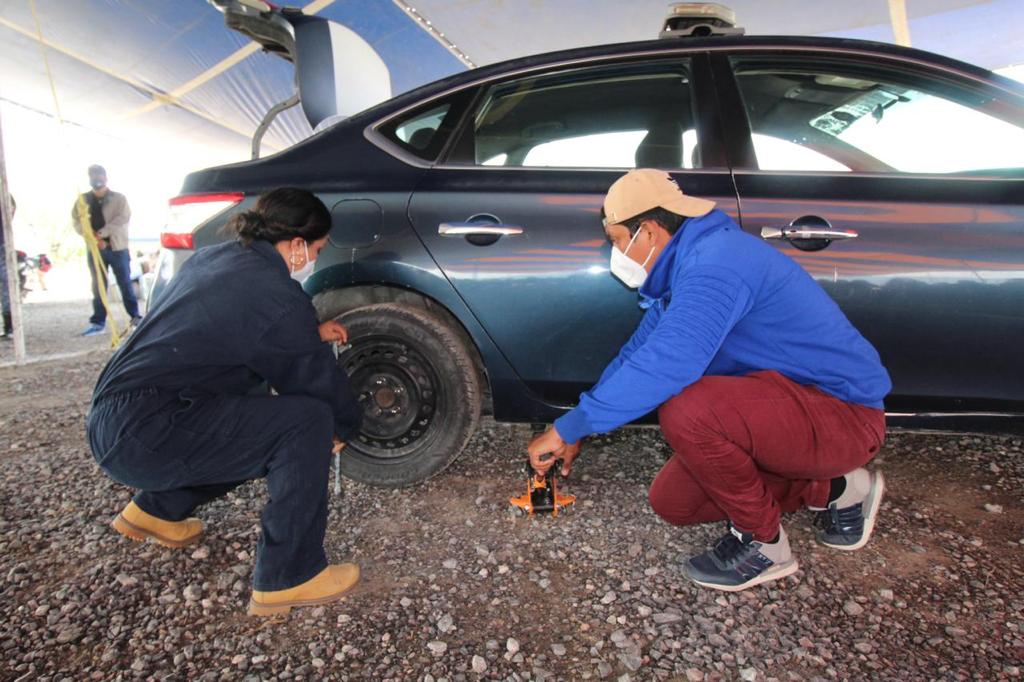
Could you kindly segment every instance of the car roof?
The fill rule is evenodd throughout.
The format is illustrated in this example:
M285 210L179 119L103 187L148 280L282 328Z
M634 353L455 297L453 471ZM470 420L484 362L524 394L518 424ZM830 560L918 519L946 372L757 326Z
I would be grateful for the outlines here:
M424 85L395 97L347 119L352 122L377 118L440 93L480 81L484 81L520 71L527 71L561 63L582 62L628 55L648 55L726 50L820 50L853 54L867 54L921 63L987 81L1016 96L1024 98L1024 85L972 64L922 50L885 43L857 39L811 36L716 36L696 38L692 37L670 38L582 47L521 57L471 69Z

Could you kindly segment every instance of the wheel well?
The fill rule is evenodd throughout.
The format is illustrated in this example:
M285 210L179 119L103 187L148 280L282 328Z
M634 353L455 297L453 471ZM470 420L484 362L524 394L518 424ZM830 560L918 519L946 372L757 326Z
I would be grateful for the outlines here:
M484 414L493 414L492 396L490 384L482 357L475 342L460 320L443 305L434 299L412 290L386 285L357 285L349 287L321 292L313 297L313 303L319 319L324 320L363 306L381 303L397 303L425 310L446 322L464 341L476 368L482 392L482 408Z

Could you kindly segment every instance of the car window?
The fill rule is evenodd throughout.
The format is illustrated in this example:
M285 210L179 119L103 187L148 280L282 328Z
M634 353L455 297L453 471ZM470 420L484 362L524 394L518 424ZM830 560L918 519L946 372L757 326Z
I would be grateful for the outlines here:
M439 106L434 107L403 122L395 127L395 136L401 141L418 150L425 150L436 133L450 108L450 104L446 103Z
M903 173L954 173L1024 169L1024 124L1008 119L1010 110L991 97L947 84L901 73L817 65L797 60L789 64L762 65L748 59L734 60L737 81L744 99L758 166L762 170L898 172Z
M688 65L684 59L664 62L575 70L520 79L492 86L485 93L450 161L490 166L519 167L624 168L643 166L671 168L694 168L700 165Z
M460 115L464 111L472 95L472 91L462 91L442 101L434 101L406 112L386 122L379 130L384 137L404 151L426 160L434 160L449 139Z
M824 154L786 139L759 133L752 133L752 141L759 168L774 170L799 171L850 171L849 167L835 160Z

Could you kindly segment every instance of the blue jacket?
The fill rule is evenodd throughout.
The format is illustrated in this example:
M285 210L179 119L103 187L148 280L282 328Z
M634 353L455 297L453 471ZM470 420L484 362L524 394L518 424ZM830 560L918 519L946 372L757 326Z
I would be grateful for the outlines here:
M94 403L108 395L150 387L166 392L197 391L201 393L243 395L268 382L280 395L301 395L318 399L332 408L337 438L345 441L357 434L362 412L345 372L339 367L328 344L320 340L316 312L308 295L289 275L288 266L269 242L257 241L248 246L232 241L198 250L185 263L140 324L103 370L94 391Z
M814 386L845 401L880 408L892 385L875 349L854 328L836 304L798 264L759 239L743 232L726 214L717 209L702 217L687 219L666 246L639 291L645 314L636 331L591 390L582 395L578 406L554 423L564 442L572 443L590 434L607 432L640 418L706 375L742 376L758 370L775 370L797 383Z

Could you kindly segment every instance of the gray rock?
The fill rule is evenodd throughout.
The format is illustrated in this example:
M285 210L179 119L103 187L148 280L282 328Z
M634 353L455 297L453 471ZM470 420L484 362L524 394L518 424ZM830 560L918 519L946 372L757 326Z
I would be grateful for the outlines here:
M120 573L115 576L115 580L122 586L120 587L128 588L132 587L138 584L138 580L135 578L122 573Z
M428 642L427 647L435 656L439 656L443 654L447 651L448 646L446 642L437 640L432 641Z
M566 647L559 643L555 643L551 645L552 652L557 656L562 658L566 653Z
M843 609L848 615L856 617L864 613L864 608L854 601L850 600L843 605Z
M64 644L76 641L82 637L82 628L75 626L70 626L61 630L58 634L56 641L61 644Z
M509 654L514 655L520 650L520 646L519 642L515 638L509 637L506 642L506 648Z
M731 647L729 643L725 638L720 635L716 633L713 633L708 636L708 642L712 647L717 648L726 648Z
M642 658L638 655L630 653L619 653L618 658L629 671L636 672L643 664Z
M472 658L471 663L472 670L477 674L481 674L485 672L487 668L487 662L483 657L475 654Z

